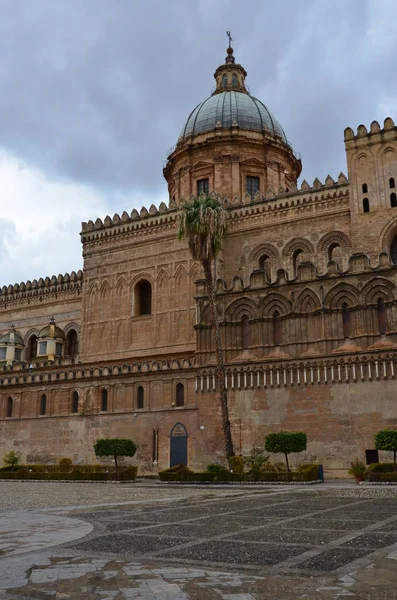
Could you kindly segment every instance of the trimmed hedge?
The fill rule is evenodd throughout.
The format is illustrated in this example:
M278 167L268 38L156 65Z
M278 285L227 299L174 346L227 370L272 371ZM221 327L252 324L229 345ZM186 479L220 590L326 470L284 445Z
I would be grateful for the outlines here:
M175 482L180 481L205 482L211 483L224 482L242 482L246 481L250 482L286 482L290 481L299 482L315 481L319 479L319 465L315 464L302 465L297 471L291 472L271 472L252 470L243 474L227 471L226 469L213 471L201 472L194 472L185 466L176 471L175 467L159 472L159 477L161 481L171 481Z
M21 467L16 471L0 471L0 479L31 480L36 480L47 481L51 480L86 481L133 481L136 477L138 469L136 466L132 466L121 468L117 475L114 471L110 472L103 471L101 472L91 472L87 469L90 465L84 465L85 469L75 467L73 471L69 472L54 471L50 472L46 472L30 469L25 466Z
M370 482L397 482L397 472L374 472L368 471L367 473L366 480Z
M392 463L373 463L367 466L367 472L383 473L387 473L395 471L394 470L394 463L390 462Z

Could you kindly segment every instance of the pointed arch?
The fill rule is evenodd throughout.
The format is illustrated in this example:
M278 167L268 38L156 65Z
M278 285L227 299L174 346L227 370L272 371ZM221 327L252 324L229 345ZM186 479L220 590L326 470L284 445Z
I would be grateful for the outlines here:
M363 303L367 305L370 304L376 305L379 298L382 298L385 303L396 299L397 295L397 289L394 283L385 278L377 277L367 282L363 287L361 291L361 298Z
M252 319L257 318L258 314L258 310L257 306L254 301L247 297L243 297L236 300L230 303L225 310L225 321L241 321L242 317L246 315L248 319Z
M116 293L117 309L118 313L117 316L124 318L129 315L129 288L128 283L125 277L121 276L118 280L116 286Z
M98 313L97 312L97 306L99 298L99 290L96 282L91 285L88 294L88 304L87 302L88 308L87 312L88 314L88 320L93 321Z
M299 294L296 300L295 305L296 310L304 313L313 312L321 308L321 302L318 296L312 289L307 287Z
M101 320L106 320L110 317L111 311L111 287L108 280L104 280L100 288L100 312Z
M270 292L266 297L261 300L259 312L261 313L263 317L272 317L275 310L282 316L290 313L292 309L292 306L290 301L280 294L276 292Z
M343 303L346 303L348 307L351 307L357 305L359 300L359 293L358 289L354 286L350 284L344 282L338 284L329 290L324 299L324 305L330 308L337 308L341 309Z

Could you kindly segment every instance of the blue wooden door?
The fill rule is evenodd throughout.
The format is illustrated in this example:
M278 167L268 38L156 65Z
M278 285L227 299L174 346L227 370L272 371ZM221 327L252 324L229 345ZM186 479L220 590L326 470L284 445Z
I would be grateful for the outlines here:
M188 438L187 433L185 427L181 423L177 423L173 428L170 435L170 467L174 466L178 464L188 465L187 448L187 442Z

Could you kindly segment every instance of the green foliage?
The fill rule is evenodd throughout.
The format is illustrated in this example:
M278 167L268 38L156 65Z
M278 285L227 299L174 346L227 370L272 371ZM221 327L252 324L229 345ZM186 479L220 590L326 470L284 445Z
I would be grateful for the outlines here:
M350 463L350 467L347 474L351 475L356 478L364 478L366 471L366 467L363 462L362 462L357 458L352 462Z
M71 459L66 457L64 458L62 458L59 463L60 471L64 472L68 472L72 470L72 468L73 464Z
M234 455L236 456L231 457L229 460L230 467L233 472L234 473L239 474L243 474L244 470L244 460L242 456Z
M12 450L5 454L3 458L3 462L6 467L11 467L12 472L16 466L19 464L21 458L21 454L20 452L16 452Z
M187 201L181 202L178 216L179 220L178 237L180 240L187 239L192 257L196 260L201 262L206 261L212 261L218 254L221 249L226 232L226 226L227 214L217 196L213 195L201 195L199 196L193 196Z
M206 471L209 472L213 473L217 473L230 472L225 467L217 463L212 463L208 465Z
M298 453L307 449L307 435L302 432L292 432L280 431L282 432L268 434L265 439L265 447L266 451L274 453L284 453L286 460L287 471L290 471L288 460L288 453Z
M392 471L390 472L372 472L368 471L367 473L366 480L372 482L397 482L397 472Z
M397 451L397 430L390 430L386 429L378 432L375 437L375 447L377 450L388 451L392 451L394 456L394 471L397 472L397 463L396 459Z
M136 449L136 444L132 440L121 438L101 438L96 441L94 445L94 449L96 456L101 457L112 456L114 457L116 473L118 470L117 458L125 456L132 457L135 455Z
M253 447L251 451L251 454L247 456L243 459L245 463L251 471L252 470L257 471L262 470L269 460L269 456L264 454L264 448Z
M159 472L160 480L165 481L191 481L193 478L194 472L185 465L177 465L178 468L172 467L168 469Z
M373 463L367 466L367 472L373 472L380 473L384 472L386 473L393 472L394 468L394 463Z

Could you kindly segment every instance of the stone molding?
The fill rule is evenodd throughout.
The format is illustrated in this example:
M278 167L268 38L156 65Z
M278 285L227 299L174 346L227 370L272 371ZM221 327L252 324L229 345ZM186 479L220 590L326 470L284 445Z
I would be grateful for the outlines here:
M282 360L262 361L255 365L237 365L232 368L227 366L225 380L226 388L234 390L275 387L318 385L322 384L368 382L383 380L394 380L397 372L397 350L395 351L358 355L353 355L327 359L321 357L317 360L307 360L303 361L287 359ZM213 391L217 388L215 370L210 368L201 368L196 378L196 392L204 393Z
M59 368L59 363L33 363L33 368L29 368L28 363L20 363L11 367L4 367L0 370L0 387L5 386L24 385L36 383L40 385L47 382L57 382L77 380L85 380L100 379L108 377L130 376L135 374L142 376L141 374L169 371L191 370L195 368L195 357L190 358L176 358L165 360L135 362L131 364L96 366L80 364L68 367Z

